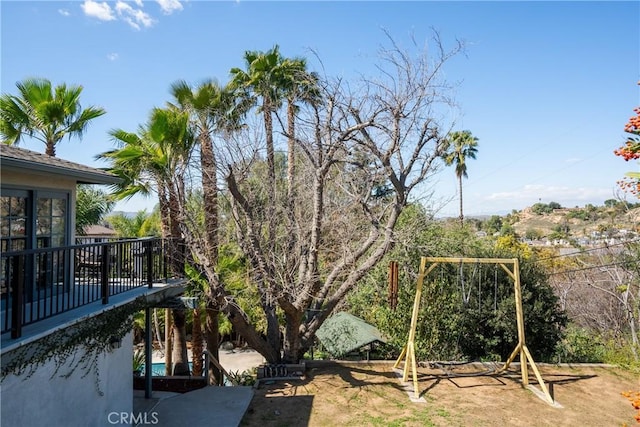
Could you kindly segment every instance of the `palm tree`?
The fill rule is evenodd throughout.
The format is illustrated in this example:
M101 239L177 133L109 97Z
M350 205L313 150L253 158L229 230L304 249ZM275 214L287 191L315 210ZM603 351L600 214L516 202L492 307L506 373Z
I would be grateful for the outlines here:
M112 208L114 203L103 190L93 188L88 185L79 185L77 189L76 204L76 235L85 235L87 226L98 224L103 218Z
M266 52L252 51L246 51L244 56L246 71L239 68L232 68L230 72L232 79L229 87L239 91L239 95L247 97L257 105L260 101L259 110L263 113L265 131L268 175L268 188L275 188L275 165L273 131L273 114L279 106L282 101L284 80L282 64L283 59L279 51L280 46L276 45Z
M138 132L134 133L118 129L110 131L112 138L119 144L119 148L99 154L97 158L111 161L110 171L121 178L121 182L112 186L112 194L117 200L127 199L136 194L150 195L155 191L158 197L162 223L162 238L180 237L178 210L176 203L177 194L182 192L181 169L185 166L193 144L193 137L188 127L188 115L175 109L161 109L157 108L152 111L148 125L139 127Z
M318 89L318 77L316 73L308 72L305 58L294 58L292 59L282 59L280 66L281 78L280 83L287 101L287 137L288 141L287 162L287 180L288 184L287 203L288 209L292 209L295 195L294 190L295 160L295 115L298 108L297 102L317 103L320 99L320 93Z
M236 105L233 93L213 80L208 80L193 88L185 81L175 82L170 88L176 103L175 107L179 108L187 114L200 149L200 160L203 194L203 204L205 216L205 255L208 263L217 270L219 245L218 193L217 180L217 159L211 134L230 131L236 129L240 118L244 113L243 105ZM208 351L218 359L219 335L219 311L214 297L216 289L221 283L208 283L209 298L207 300L206 313L205 336ZM221 373L212 361L207 368L210 374L208 377L220 384L222 380ZM194 335L194 359L200 360L200 338ZM194 330L200 331L200 308L195 308L194 313Z
M109 133L120 144L119 148L101 154L97 157L111 161L111 172L124 179L113 188L116 198L126 198L138 193L150 194L153 188L157 191L161 216L163 238L180 238L179 209L179 195L184 193L182 177L184 168L188 163L194 140L189 127L189 115L174 108L161 109L157 108L152 111L148 124L139 128L138 133L132 133L119 129L113 130ZM183 309L175 309L173 313L174 346L173 351L173 375L189 375L186 340L185 313ZM173 250L171 259L177 259ZM172 264L172 268L176 269L176 264Z
M284 76L283 61L278 45L266 52L252 51L246 51L244 57L246 69L232 68L230 72L232 79L229 86L238 92L238 97L246 99L258 106L259 111L263 114L265 134L267 165L267 181L266 186L269 190L265 213L269 220L266 233L266 242L274 248L276 240L276 186L275 159L273 129L273 113L280 107L283 96L283 90L286 83ZM280 334L275 302L271 301L263 301L264 309L267 316L267 340L275 348L279 348ZM265 252L274 254L276 250L268 250Z
M476 159L478 139L472 135L469 130L451 132L447 141L448 148L443 156L446 165L450 166L455 164L455 171L459 186L460 218L461 225L464 221L463 212L462 178L468 178L466 159Z
M43 142L46 146L46 155L55 156L55 145L66 136L70 139L73 135L81 138L89 123L94 119L106 113L102 108L91 106L82 109L79 99L82 91L82 86L68 86L64 83L53 88L50 80L37 78L25 80L16 84L20 95L3 94L0 98L0 135L2 135L2 143L9 145L18 144L25 135Z

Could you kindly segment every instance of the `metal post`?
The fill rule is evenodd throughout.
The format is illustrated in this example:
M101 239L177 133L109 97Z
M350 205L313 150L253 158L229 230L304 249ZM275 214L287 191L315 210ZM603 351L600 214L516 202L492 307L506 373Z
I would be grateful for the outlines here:
M25 257L21 256L14 257L12 276L12 306L11 329L11 338L14 339L21 337L22 325L24 295L25 273Z
M110 258L109 245L102 246L101 272L101 284L102 300L102 304L108 304L109 298L109 276L110 262Z
M152 340L151 317L151 308L146 306L145 311L145 398L150 399L152 396Z
M153 288L153 249L151 240L144 241L145 249L144 253L146 257L147 275L147 282L148 288Z

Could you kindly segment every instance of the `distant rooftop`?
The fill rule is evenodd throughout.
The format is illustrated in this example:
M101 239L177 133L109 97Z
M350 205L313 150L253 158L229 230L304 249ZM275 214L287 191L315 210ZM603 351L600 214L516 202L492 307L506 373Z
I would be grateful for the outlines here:
M78 183L85 184L112 184L117 183L121 180L114 175L106 171L66 160L56 157L52 157L45 154L17 147L0 144L0 168L3 170L9 170L13 169L22 171L29 170L35 173L44 173L64 176L76 179Z
M117 235L116 231L107 227L100 225L89 225L84 228L84 235L78 237L113 237Z

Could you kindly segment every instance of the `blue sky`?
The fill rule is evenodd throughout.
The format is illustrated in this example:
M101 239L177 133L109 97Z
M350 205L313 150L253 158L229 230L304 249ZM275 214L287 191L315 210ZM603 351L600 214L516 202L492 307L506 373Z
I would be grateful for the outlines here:
M82 104L102 106L108 113L94 122L81 140L62 141L57 148L58 157L99 167L106 165L93 160L94 156L113 147L107 132L115 127L135 131L153 107L169 101L169 85L180 78L194 84L211 76L226 84L231 67L243 67L244 50L267 50L277 43L285 56L307 56L312 69L320 69L311 51L318 53L327 74L348 76L371 73L377 49L385 43L384 28L402 45L408 46L411 33L418 41L427 41L434 27L448 45L457 38L467 42L467 54L454 58L444 70L448 79L459 82L454 94L458 104L456 129L469 129L479 140L477 160L470 160L463 191L466 215L504 213L536 203L555 201L568 207L598 204L615 196L617 179L638 166L615 157L612 152L626 140L622 128L639 103L640 57L640 2L251 2L185 1L1 1L0 6L1 32L1 92L15 93L15 83L27 77L46 77L54 82L83 85ZM458 215L457 180L452 169L444 169L433 182L442 215ZM154 206L152 200L134 199L116 206L120 210L133 211ZM25 140L22 147L44 152L39 143Z

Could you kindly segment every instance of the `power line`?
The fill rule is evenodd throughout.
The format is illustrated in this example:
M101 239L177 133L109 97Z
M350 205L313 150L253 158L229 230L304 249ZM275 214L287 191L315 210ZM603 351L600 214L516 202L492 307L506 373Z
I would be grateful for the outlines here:
M562 254L552 256L535 260L534 263L536 263L548 260L569 256L574 256L583 254L604 249L608 249L613 247L630 244L636 243L640 243L640 238L638 239L632 240L624 242L597 247L577 252Z
M618 262L612 263L585 267L573 269L565 270L547 274L550 276L575 272L594 269L598 268L602 268L616 266L624 264L628 264L631 262L627 261L622 261ZM635 261L635 266L637 267L639 262L640 261Z

